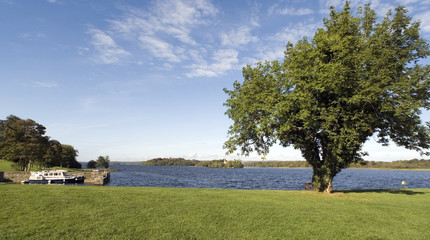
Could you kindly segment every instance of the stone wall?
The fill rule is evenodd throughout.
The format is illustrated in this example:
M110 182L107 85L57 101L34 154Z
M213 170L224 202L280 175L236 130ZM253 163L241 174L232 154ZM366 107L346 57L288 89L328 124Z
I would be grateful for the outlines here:
M92 172L68 172L67 175L83 176L85 177L84 182L85 183L101 185L108 183L110 180L110 174L109 172L101 171L96 171ZM3 178L4 179L0 178L0 181L11 182L15 182L20 183L29 179L30 175L30 172L18 171L5 171L3 174Z
M6 171L4 172L3 181L8 182L15 182L20 183L21 181L28 180L30 176L30 172L18 171Z
M88 183L100 185L103 185L109 182L110 180L110 172L102 171L94 171L92 172L68 172L68 174L73 175L80 176L84 176L85 178L84 183Z

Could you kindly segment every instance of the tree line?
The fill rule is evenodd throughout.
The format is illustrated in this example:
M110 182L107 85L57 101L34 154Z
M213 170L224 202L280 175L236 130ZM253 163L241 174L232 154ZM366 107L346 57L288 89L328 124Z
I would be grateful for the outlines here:
M418 159L413 159L411 160L400 160L391 162L373 161L362 161L358 163L351 164L348 168L360 168L375 169L373 168L380 169L430 169L430 160ZM249 161L244 163L244 167L278 167L283 168L281 167L288 168L308 168L312 166L306 161Z
M243 165L244 166L242 162L238 160L230 161L224 160L226 159L216 160L201 161L199 160L187 160L183 158L157 158L149 160L148 160L142 163L143 166L193 166L198 167L221 168L243 168Z
M430 160L418 159L413 159L411 160L400 160L391 162L371 161L365 161L358 163L352 164L351 163L350 168L374 168L401 169L430 169Z
M15 169L23 171L29 171L33 168L64 167L69 168L81 168L81 164L76 159L78 152L72 145L62 144L57 140L53 139L45 135L46 129L43 125L38 123L31 119L22 119L13 115L9 115L6 120L0 120L0 159L6 160L12 162Z
M109 156L99 156L96 161L94 160L90 160L87 164L87 168L96 168L100 167L105 168L109 168L110 162Z

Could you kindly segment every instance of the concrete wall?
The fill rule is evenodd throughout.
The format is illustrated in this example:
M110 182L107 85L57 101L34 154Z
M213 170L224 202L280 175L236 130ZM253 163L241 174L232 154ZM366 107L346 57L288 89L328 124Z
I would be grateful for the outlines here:
M6 171L4 172L3 181L8 182L16 182L20 183L21 181L28 180L30 176L30 172L18 171Z
M109 182L110 180L110 172L100 171L95 171L93 172L68 172L69 175L84 176L85 178L84 183L88 183L100 185L103 185Z
M67 175L84 176L85 178L83 183L87 183L101 185L108 183L110 180L110 173L108 172L102 171L99 171L95 172L68 172ZM3 179L2 181L0 177L0 181L13 182L15 182L20 183L20 182L28 180L30 176L30 172L18 171L5 171L3 175Z

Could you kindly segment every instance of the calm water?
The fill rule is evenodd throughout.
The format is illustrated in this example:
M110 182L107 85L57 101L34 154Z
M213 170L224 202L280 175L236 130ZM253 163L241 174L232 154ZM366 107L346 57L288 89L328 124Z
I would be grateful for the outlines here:
M268 189L291 190L304 190L304 182L311 182L312 170L308 169L268 168L253 168L231 169L192 167L161 167L130 165L113 165L110 167L121 171L111 173L111 181L106 186L134 186L157 187L209 188L240 189ZM401 182L405 180L407 188L430 188L430 171L408 171L386 170L352 169L344 169L337 175L333 181L334 189L391 189L402 188Z

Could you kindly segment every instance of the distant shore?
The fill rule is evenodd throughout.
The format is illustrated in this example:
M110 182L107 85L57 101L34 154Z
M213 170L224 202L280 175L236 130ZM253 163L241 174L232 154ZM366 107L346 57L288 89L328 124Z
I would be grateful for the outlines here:
M413 159L411 160L402 160L389 162L375 161L363 161L359 163L352 164L348 169L363 169L386 170L398 170L421 171L430 171L430 160L418 159ZM209 160L205 161L201 160L188 160L181 158L157 158L146 161L132 162L111 162L112 165L116 164L121 165L134 165L157 166L195 166L197 162L220 162L225 161L223 160ZM240 161L243 163L243 167L263 167L286 168L312 168L307 162L302 160L292 161L278 161L268 160L266 161ZM230 161L225 160L227 162Z

